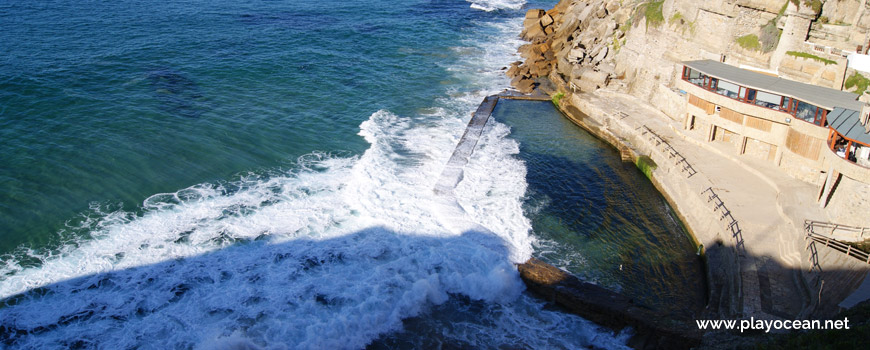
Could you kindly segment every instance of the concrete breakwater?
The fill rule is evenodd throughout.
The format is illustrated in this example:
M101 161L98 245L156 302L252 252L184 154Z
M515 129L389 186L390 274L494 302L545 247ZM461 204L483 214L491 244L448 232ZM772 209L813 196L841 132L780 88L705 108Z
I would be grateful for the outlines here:
M594 284L583 282L573 275L537 259L532 259L517 266L521 276L530 291L572 312L606 327L619 331L626 327L633 327L635 334L628 343L635 348L687 348L700 344L701 334L689 323L641 305L625 294L620 294ZM536 100L549 102L550 98L545 95L519 95L508 93L486 97L474 113L434 189L436 193L449 195L462 178L463 167L474 150L483 128L491 116L500 99Z

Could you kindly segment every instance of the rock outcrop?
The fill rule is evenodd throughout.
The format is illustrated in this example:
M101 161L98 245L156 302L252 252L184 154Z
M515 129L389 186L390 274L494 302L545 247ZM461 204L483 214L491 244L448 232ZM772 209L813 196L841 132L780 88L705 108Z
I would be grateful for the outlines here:
M530 290L547 299L558 304L587 319L618 331L627 326L635 328L635 335L629 342L630 346L639 349L688 349L700 345L702 334L690 325L671 320L653 311L634 304L629 298L593 284L583 282L572 275L534 258L518 266L521 277Z
M609 0L562 0L551 10L533 9L526 13L522 38L530 42L520 47L521 61L514 63L507 72L517 90L526 92L544 83L542 78L548 78L559 88L580 92L590 92L610 85L652 103L660 87L672 85L681 61L700 59L722 60L736 66L745 65L764 70L773 70L790 79L839 89L847 75L844 51L854 51L858 45L866 48L870 31L870 1L835 5L842 1L798 0L730 0L710 1L676 0L645 0L631 1ZM837 63L832 64L817 60L796 58L790 51L808 53Z
M581 90L589 91L606 86L613 77L615 65L613 59L616 53L611 44L613 39L618 40L624 36L624 32L618 30L619 26L617 20L621 18L617 14L621 9L617 0L594 2L576 2L562 1L549 11L534 9L528 11L525 18L522 38L530 43L520 47L519 51L525 62L515 62L507 72L517 89L524 92L530 91L541 77L549 77L554 71L558 73L561 81L569 81L577 85Z

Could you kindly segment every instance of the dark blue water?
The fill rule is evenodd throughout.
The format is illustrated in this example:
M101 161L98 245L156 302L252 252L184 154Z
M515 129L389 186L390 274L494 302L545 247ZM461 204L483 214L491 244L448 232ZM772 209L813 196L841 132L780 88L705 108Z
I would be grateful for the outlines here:
M219 0L171 2L7 1L0 4L0 141L0 347L44 349L93 348L418 348L422 347L535 348L623 347L624 337L553 309L526 293L513 264L529 259L539 242L524 203L533 187L518 144L504 123L490 122L452 198L437 196L431 191L474 109L483 97L509 86L503 69L515 60L524 9L522 1L256 1L243 3ZM531 2L525 7L551 7L553 2Z

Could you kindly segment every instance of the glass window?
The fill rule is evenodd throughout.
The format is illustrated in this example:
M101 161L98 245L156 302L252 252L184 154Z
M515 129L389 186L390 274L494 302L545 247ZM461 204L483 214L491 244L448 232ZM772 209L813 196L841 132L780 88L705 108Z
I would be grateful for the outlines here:
M736 99L738 98L739 86L733 83L723 80L718 80L718 86L716 92L722 95L732 98Z
M761 91L757 91L755 103L756 105L772 109L779 110L780 104L781 104L782 96L773 94L767 92Z
M701 86L703 81L703 77L701 73L698 71L689 68L687 80L691 83Z
M757 91L753 89L746 89L748 90L747 93L745 100L748 102L752 102L756 99L756 95Z
M828 111L820 107L817 109L817 113L814 122L814 124L821 126L825 126L822 124Z
M788 109L789 111L789 106L791 99L792 98L787 97L783 97L782 100L781 106L781 110L787 111Z
M718 81L720 81L716 78L711 78L710 81L710 87L709 85L710 90L715 91L717 90Z
M816 115L817 107L808 103L802 101L798 101L796 114L795 115L797 118L808 122L813 123Z

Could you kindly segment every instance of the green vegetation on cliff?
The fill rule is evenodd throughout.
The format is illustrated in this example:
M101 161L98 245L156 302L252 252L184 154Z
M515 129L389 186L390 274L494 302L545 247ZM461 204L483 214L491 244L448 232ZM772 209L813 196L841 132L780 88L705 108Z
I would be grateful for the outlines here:
M797 8L801 8L801 4L808 6L813 9L813 11L817 14L821 11L823 3L821 0L790 0Z
M643 173L646 177L651 179L651 172L657 168L657 164L648 156L643 155L637 158L636 163L637 168Z
M645 19L645 22L648 28L653 27L657 27L666 22L665 21L663 9L664 0L654 1L647 1L637 6L628 19L619 29L627 33L629 28L637 25L641 22L637 19L642 15Z
M805 58L814 60L818 62L823 63L826 65L836 64L837 62L832 60L823 58L815 55L803 52L793 51L787 51L786 54L795 57Z
M663 23L664 23L663 6L664 0L659 1L653 1L645 4L640 7L644 7L644 16L646 20L647 27L657 27Z
M552 103L558 108L559 106L559 102L565 95L564 93L560 92L555 94L554 94L551 99Z
M846 79L845 86L848 90L854 87L857 87L856 94L862 95L867 89L870 84L870 79L868 79L859 73L856 72Z
M761 49L761 44L758 38L755 34L748 34L735 39L735 40L739 46L745 49L750 50L757 51Z

